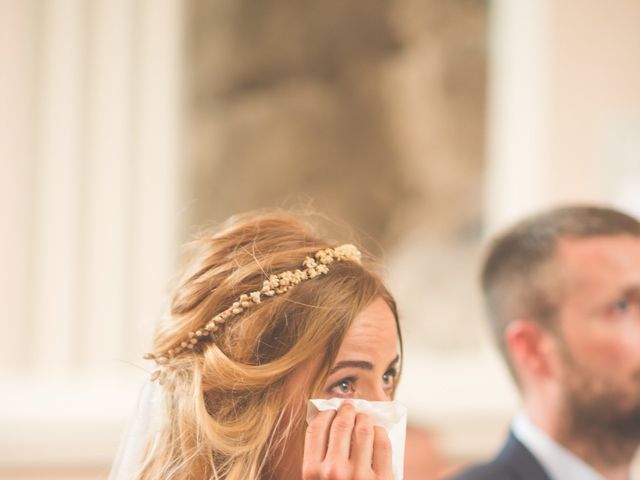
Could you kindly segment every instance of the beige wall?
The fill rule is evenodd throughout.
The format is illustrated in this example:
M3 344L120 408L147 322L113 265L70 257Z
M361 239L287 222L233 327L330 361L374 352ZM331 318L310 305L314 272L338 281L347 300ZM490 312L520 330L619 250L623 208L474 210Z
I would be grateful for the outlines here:
M101 468L59 468L37 469L26 467L28 468L4 468L0 469L0 480L105 480L108 475L108 470Z
M622 0L612 3L590 0L551 2L550 20L552 45L549 54L550 81L548 123L550 154L548 160L554 174L548 189L549 202L572 200L599 200L616 202L636 213L640 213L640 55L640 2L633 0Z
M486 197L487 213L487 231L493 231L525 213L560 202L575 201L600 201L613 203L636 214L640 213L640 88L640 59L636 47L640 41L640 4L633 0L610 3L593 0L540 1L536 2L495 0L492 4L492 35L490 81L489 148Z

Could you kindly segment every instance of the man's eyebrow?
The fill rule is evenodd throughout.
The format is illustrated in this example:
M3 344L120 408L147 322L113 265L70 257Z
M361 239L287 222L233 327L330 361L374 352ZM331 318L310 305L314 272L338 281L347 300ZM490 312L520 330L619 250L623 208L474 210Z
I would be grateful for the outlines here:
M623 289L623 290L622 294L626 297L640 298L640 285L634 284L632 284Z
M614 299L616 300L622 297L629 300L636 301L640 300L640 285L633 284L629 285L623 286L615 291L610 292L607 298L607 304L611 303ZM604 297L603 299L603 305L604 303Z
M371 362L360 360L346 360L338 362L330 371L329 374L330 375L341 369L348 368L356 368L366 370L373 370L374 366ZM399 354L389 363L388 369L389 368L399 361Z

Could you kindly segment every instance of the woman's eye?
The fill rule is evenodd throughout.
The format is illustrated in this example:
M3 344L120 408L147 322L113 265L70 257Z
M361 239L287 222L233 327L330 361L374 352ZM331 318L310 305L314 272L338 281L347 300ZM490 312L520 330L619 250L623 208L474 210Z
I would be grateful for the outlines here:
M349 382L345 381L338 383L337 388L343 393L349 393L351 389L351 386Z
M328 393L335 394L342 396L347 395L352 395L355 391L354 384L356 380L349 378L343 379L331 385L328 389Z
M395 383L395 379L397 375L397 373L396 369L389 369L383 376L383 383L387 386L391 386Z

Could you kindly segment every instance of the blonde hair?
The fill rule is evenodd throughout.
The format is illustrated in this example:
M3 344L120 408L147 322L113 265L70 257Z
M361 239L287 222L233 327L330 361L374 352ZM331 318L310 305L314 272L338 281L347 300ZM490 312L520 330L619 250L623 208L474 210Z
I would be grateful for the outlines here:
M356 315L378 297L385 299L397 320L395 303L380 279L370 267L346 261L332 263L329 273L299 284L286 293L269 298L229 321L213 339L170 360L163 387L165 414L163 426L147 448L139 480L195 479L254 480L265 478L283 453L286 441L304 431L304 409L306 400L322 388L345 334ZM269 274L297 269L304 259L319 250L334 246L318 237L311 226L302 219L285 212L250 213L233 217L217 231L208 233L190 244L190 261L173 294L169 316L161 323L154 339L154 350L162 352L172 348L178 339L199 328L209 319L232 304L240 295L260 288ZM318 365L313 380L299 386L295 396L287 386L292 374L303 365Z

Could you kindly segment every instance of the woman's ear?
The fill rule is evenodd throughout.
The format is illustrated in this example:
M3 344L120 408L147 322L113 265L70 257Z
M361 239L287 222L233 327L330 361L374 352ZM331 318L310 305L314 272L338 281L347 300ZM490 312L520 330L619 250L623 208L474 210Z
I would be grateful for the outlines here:
M517 373L524 384L547 377L552 374L552 370L554 365L552 347L553 339L551 333L535 321L524 319L518 319L510 322L504 333L506 345Z

